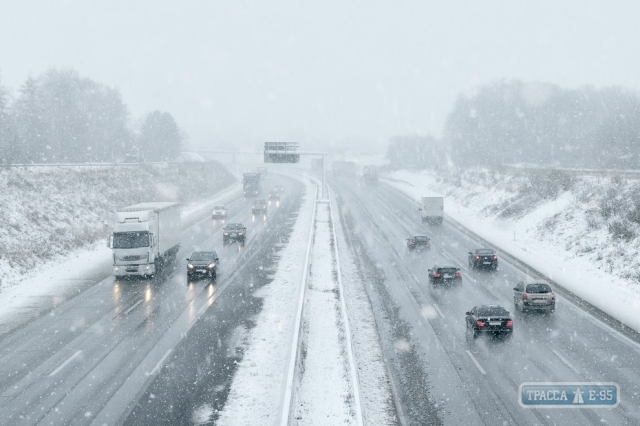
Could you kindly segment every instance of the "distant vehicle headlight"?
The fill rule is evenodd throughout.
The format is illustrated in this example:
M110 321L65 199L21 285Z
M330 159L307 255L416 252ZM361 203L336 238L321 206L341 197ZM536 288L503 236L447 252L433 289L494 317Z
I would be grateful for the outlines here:
M224 232L224 235L229 235L229 233L228 232Z
M212 263L208 265L208 268L215 268L216 265L213 263Z
M243 235L243 232L239 232L238 235Z
M193 264L190 263L186 266L190 269L193 269L194 265L193 267Z

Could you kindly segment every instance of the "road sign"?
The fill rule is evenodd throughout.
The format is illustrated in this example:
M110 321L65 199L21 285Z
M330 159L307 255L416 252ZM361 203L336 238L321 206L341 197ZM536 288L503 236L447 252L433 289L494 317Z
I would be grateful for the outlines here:
M520 405L525 408L615 408L619 403L620 392L618 384L613 383L589 382L558 382L538 383L530 382L520 384L519 400Z
M300 155L298 152L299 143L295 142L265 142L264 149L264 163L299 163L300 159Z

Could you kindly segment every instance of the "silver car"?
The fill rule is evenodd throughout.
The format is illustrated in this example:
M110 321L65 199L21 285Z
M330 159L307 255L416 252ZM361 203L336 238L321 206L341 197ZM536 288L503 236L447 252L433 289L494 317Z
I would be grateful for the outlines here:
M555 310L556 300L555 294L549 284L542 282L537 282L527 283L519 282L517 286L513 288L514 292L514 302L515 308L521 312L537 311L552 312Z

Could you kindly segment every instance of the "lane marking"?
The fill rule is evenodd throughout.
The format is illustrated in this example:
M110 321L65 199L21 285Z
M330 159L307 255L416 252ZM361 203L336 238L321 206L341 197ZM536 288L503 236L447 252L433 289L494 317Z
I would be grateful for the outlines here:
M579 370L578 370L563 356L558 352L556 350L552 349L551 351L568 367L575 373L580 375Z
M467 355L469 356L475 365L481 373L481 374L486 375L486 373L485 371L474 356L469 350L466 350Z
M166 352L156 365L151 371L152 372L148 373L149 376L157 374L162 365L171 352L171 349L170 349L166 351Z
M134 309L143 302L143 299L141 299L139 300L125 311L123 314L123 315L127 315Z
M434 303L433 305L436 310L442 318L443 319L445 319L445 316L441 311L437 305L437 304Z
M55 375L59 372L74 359L79 356L82 352L82 350L78 350L70 357L65 361L57 368L52 372L48 376L51 377Z

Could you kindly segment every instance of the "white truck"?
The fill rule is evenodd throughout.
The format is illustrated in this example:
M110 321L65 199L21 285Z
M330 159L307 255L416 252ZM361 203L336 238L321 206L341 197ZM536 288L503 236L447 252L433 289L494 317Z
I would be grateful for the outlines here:
M180 247L182 227L181 222L181 207L179 203L169 202L150 202L133 205L116 211L114 230L109 239L109 246L113 251L113 273L116 277L135 276L152 277L161 269L164 264L174 259Z
M443 222L444 212L444 208L443 197L439 196L431 196L427 197L422 197L421 206L419 209L421 211L422 221L424 223L431 223L440 224Z

